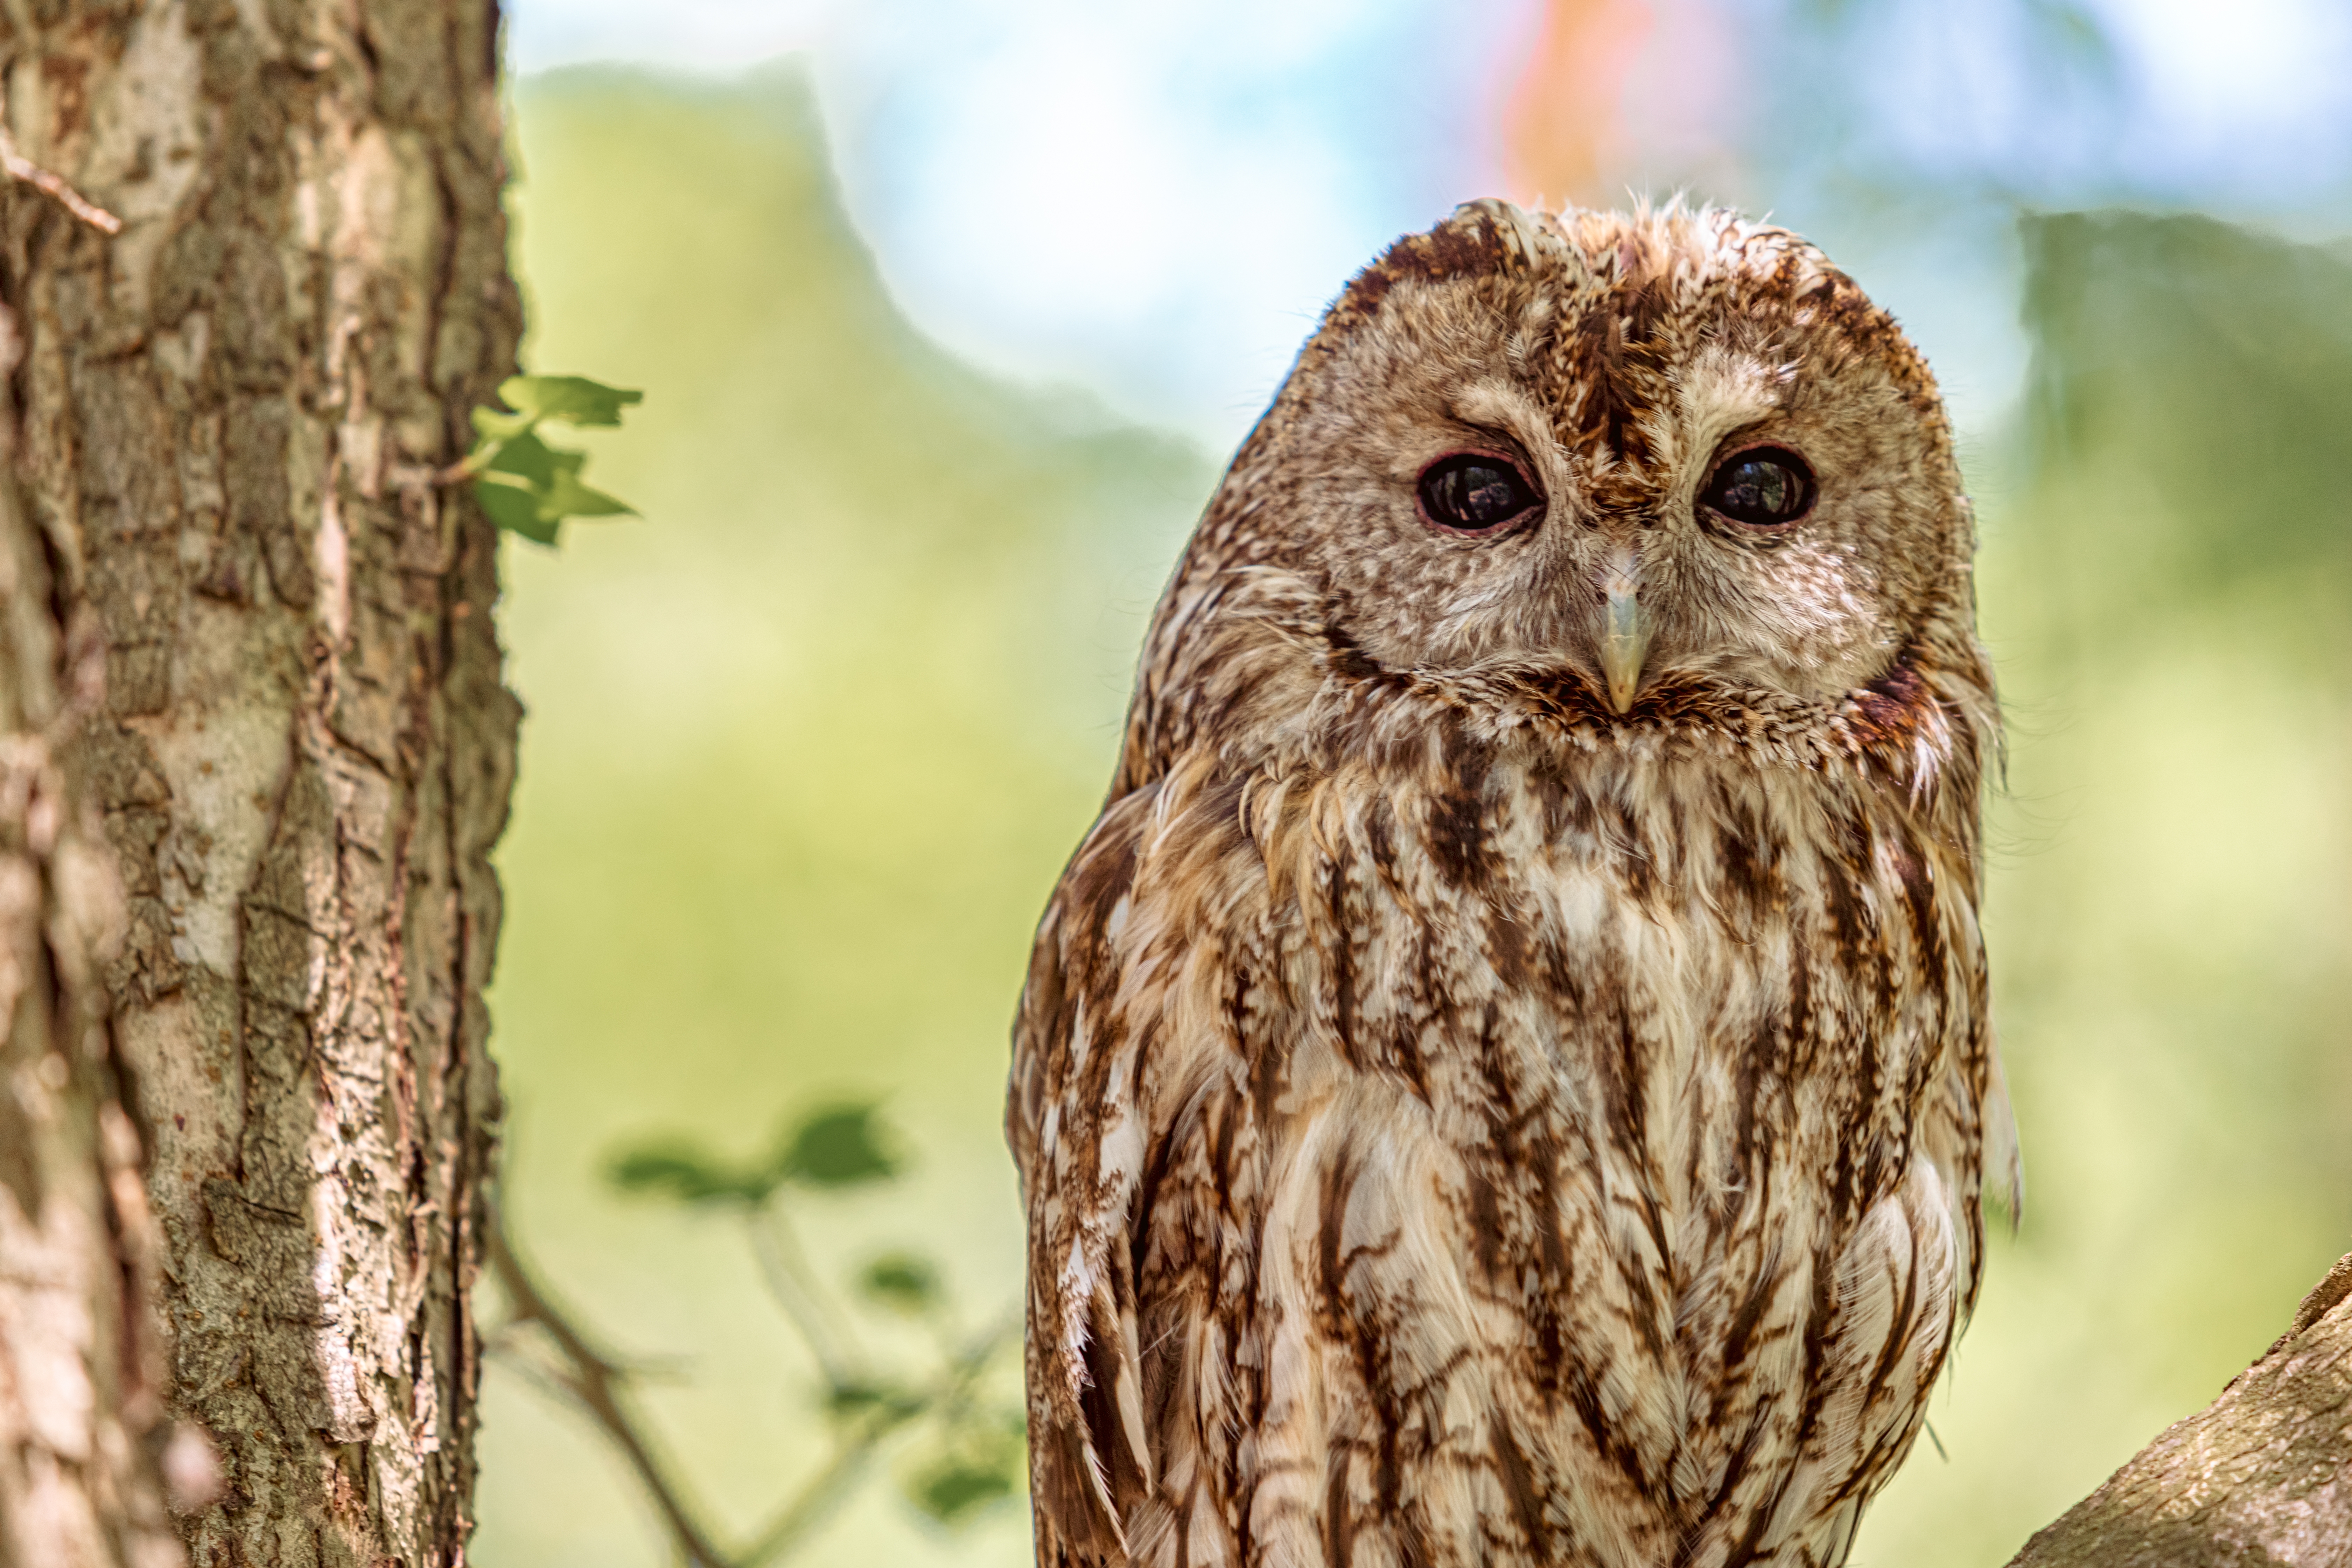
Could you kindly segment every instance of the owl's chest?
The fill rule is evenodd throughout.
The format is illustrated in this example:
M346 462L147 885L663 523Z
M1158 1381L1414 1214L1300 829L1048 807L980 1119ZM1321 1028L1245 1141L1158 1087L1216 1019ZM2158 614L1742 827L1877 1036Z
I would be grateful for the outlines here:
M1702 810L1677 796L1640 805L1579 798L1568 808L1529 788L1502 793L1474 814L1443 800L1396 813L1389 829L1347 839L1291 883L1275 921L1312 1062L1319 1046L1345 1068L1402 1075L1448 1128L1467 1136L1506 1089L1515 1114L1535 1108L1604 1155L1611 1142L1673 1167L1685 1183L1738 1182L1759 1138L1819 1133L1821 1118L1844 1117L1843 1133L1896 1138L1955 1034L1967 1031L1980 966L1967 888L1938 881L1937 861L1899 815L1795 809L1763 794Z
M1267 928L1289 978L1281 1059L1256 1064L1270 1092L1261 1289L1272 1357L1296 1333L1320 1371L1324 1419L1360 1401L1433 1474L1501 1451L1547 1499L1616 1499L1627 1541L1744 1531L1760 1509L1795 1509L1785 1528L1803 1533L1800 1492L1774 1489L1802 1460L1826 1497L1902 1447L1949 1328L1955 1274L1948 1180L1916 1153L1923 1101L1973 1021L1971 915L1946 899L1899 820L1803 838L1758 812L1747 835L1632 813L1568 819L1508 805L1484 813L1477 835L1366 836L1304 877ZM1853 1402L1827 1460L1819 1423Z

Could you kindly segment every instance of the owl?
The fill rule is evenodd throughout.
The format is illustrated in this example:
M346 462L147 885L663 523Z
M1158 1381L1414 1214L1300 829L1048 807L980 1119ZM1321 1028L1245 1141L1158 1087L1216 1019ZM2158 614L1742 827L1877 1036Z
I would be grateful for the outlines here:
M1015 1027L1007 1121L1027 1209L1027 1384L1037 1562L1045 1568L1835 1565L1849 1553L1863 1508L1904 1458L1981 1276L1984 1192L2017 1211L2020 1166L1990 1021L1979 904L1980 786L2000 732L1992 675L1974 631L1973 526L1935 383L1893 320L1802 239L1716 210L1534 213L1486 200L1390 247L1331 306L1206 509L1150 629L1109 798L1063 876L1038 931Z

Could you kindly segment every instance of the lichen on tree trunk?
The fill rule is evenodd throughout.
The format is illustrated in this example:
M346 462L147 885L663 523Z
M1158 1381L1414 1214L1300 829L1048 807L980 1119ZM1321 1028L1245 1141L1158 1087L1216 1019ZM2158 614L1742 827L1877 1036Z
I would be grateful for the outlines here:
M466 413L510 372L520 314L505 257L494 6L484 0L9 0L0 57L15 145L124 220L110 238L24 184L0 192L0 300L8 314L10 469L50 588L37 604L12 582L8 614L85 627L103 658L102 691L58 753L114 854L123 920L102 984L110 1053L142 1145L161 1240L158 1297L171 1418L211 1441L224 1484L179 1522L195 1563L458 1563L469 1522L478 1348L468 1312L497 1102L483 1004L500 909L488 855L507 814L518 710L499 681L495 539L468 498L443 479L467 442Z

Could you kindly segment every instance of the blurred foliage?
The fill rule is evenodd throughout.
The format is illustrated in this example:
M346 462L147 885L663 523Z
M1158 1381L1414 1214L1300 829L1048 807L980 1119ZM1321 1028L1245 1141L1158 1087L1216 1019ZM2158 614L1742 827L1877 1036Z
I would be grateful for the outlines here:
M753 1540L783 1484L829 1462L835 1427L813 1414L829 1374L799 1335L778 1335L758 1240L746 1247L744 1194L775 1174L777 1104L851 1107L885 1095L903 1173L801 1203L801 1183L778 1191L817 1278L859 1280L853 1327L879 1366L919 1365L937 1345L918 1272L875 1268L905 1245L965 1303L1017 1300L1023 1252L1017 1195L999 1130L1008 1027L1034 925L1059 868L1101 800L1142 621L1213 474L1184 444L1122 425L1076 394L1010 386L971 372L906 326L839 209L803 78L770 69L727 87L585 68L517 84L516 258L534 322L528 363L590 367L609 384L655 389L621 431L579 431L598 483L641 508L654 526L567 531L562 552L510 549L500 624L528 714L512 826L499 852L508 910L491 1005L510 1121L504 1200L534 1262L619 1343L685 1352L669 1379L642 1380L637 1396L726 1541ZM649 1568L667 1553L637 1488L593 1431L495 1367L486 1384L477 1561L489 1568ZM804 1555L813 1563L1015 1563L1029 1555L1020 1509L984 1510L953 1535L876 1486L831 1520ZM910 1431L894 1474L943 1509L982 1493L1009 1437L982 1425L941 1446ZM676 1206L615 1193L604 1176L649 1126L692 1129L672 1180L734 1184L736 1195ZM1018 1395L1018 1366L994 1363L974 1393L987 1410Z
M2283 1330L2301 1295L2352 1242L2352 497L2340 479L2352 408L2352 272L2342 255L2194 216L2092 212L2027 219L2024 319L2035 349L2019 423L1976 482L1985 532L1979 595L2011 721L2007 789L1994 800L1987 920L2000 1026L2023 1135L2029 1195L2017 1240L1993 1247L1984 1301L1932 1411L1949 1464L1922 1449L1865 1521L1855 1561L1939 1567L1999 1563L2171 1422L2200 1407Z
M503 1310L485 1323L484 1343L492 1363L513 1371L597 1429L626 1467L682 1568L762 1568L799 1557L893 1447L902 1454L898 1494L933 1525L956 1530L1018 1490L1024 1468L1024 1404L1018 1387L996 1373L1022 1341L1018 1310L999 1311L987 1328L967 1331L939 1268L928 1257L899 1250L873 1258L858 1279L863 1302L921 1325L929 1339L920 1349L866 1344L844 1301L811 1266L793 1215L794 1202L896 1180L905 1169L870 1104L824 1109L787 1124L767 1155L750 1163L730 1160L684 1134L620 1152L607 1171L618 1191L694 1207L727 1206L740 1222L772 1296L823 1377L808 1411L830 1433L830 1452L803 1474L754 1531L719 1529L708 1513L698 1478L677 1468L667 1439L645 1410L646 1368L621 1358L537 1277L515 1245L503 1205L494 1203L487 1255Z
M887 1148L872 1104L861 1104L821 1111L787 1129L769 1155L749 1165L732 1163L707 1152L688 1138L629 1149L613 1162L609 1173L613 1184L623 1193L661 1194L687 1204L730 1202L756 1205L767 1202L779 1187L793 1183L817 1189L848 1188L895 1177L901 1170L901 1160Z
M954 1527L1019 1489L1024 1468L1024 1405L1016 1394L982 1389L998 1354L1019 1347L1019 1314L1007 1310L977 1336L966 1333L937 1264L923 1254L897 1250L876 1257L857 1274L857 1297L925 1327L931 1342L923 1352L878 1358L858 1342L836 1297L809 1268L784 1202L788 1189L833 1194L898 1179L906 1166L871 1103L824 1109L787 1123L768 1154L750 1163L731 1162L683 1134L625 1150L610 1163L608 1178L618 1191L689 1205L729 1204L741 1212L778 1304L799 1331L826 1380L812 1404L834 1426L835 1453L741 1561L777 1561L792 1556L829 1512L853 1492L865 1462L887 1443L903 1437L912 1451L900 1477L900 1493L932 1521Z
M905 326L837 210L803 83L782 71L725 88L580 70L521 84L520 265L534 296L538 362L593 364L664 394L599 460L663 527L580 534L559 564L517 552L503 620L530 714L514 830L500 853L510 910L494 1005L517 1131L508 1188L541 1254L632 1342L698 1347L689 1377L646 1395L719 1510L740 1521L831 1442L811 1388L877 1408L888 1394L833 1380L814 1348L776 1352L735 1223L786 1186L762 1110L786 1097L887 1090L922 1164L810 1207L807 1251L881 1307L861 1331L913 1355L944 1278L989 1300L1018 1291L1018 1210L997 1130L1005 1023L1043 897L1098 801L1141 617L1213 473L1196 455L1064 397L1003 386L956 364ZM1994 1243L1985 1299L1932 1415L1948 1462L1923 1447L1867 1521L1854 1561L1932 1568L1995 1563L2246 1364L2352 1233L2352 696L2347 521L2336 473L2352 406L2352 319L2342 257L2193 217L2047 216L2027 226L2030 397L2010 429L1973 431L1984 621L2011 713L2009 791L1996 802L1986 921L2030 1186L2022 1229ZM660 1547L597 1448L491 1381L477 1557L487 1568L642 1566ZM899 1510L854 1508L814 1542L815 1562L1025 1563L1013 1510L947 1538ZM1017 1437L981 1421L904 1459L899 1480L949 1512ZM684 1208L602 1203L592 1178L614 1140L649 1120L695 1127L639 1175ZM876 1255L872 1237L920 1233L925 1253ZM1946 196L1885 175L1910 212ZM1864 80L1850 53L1820 63Z
M459 470L474 479L476 495L495 526L549 546L557 542L561 523L569 517L634 515L634 509L612 496L585 485L580 478L586 454L548 445L538 431L549 420L581 427L618 427L624 407L642 401L642 392L612 388L582 376L518 375L502 383L498 394L508 408L476 407L470 416L478 439Z
M2021 227L2028 267L2023 317L2038 347L2026 419L2032 457L2044 481L2060 486L2097 470L2102 482L2146 490L2126 542L2091 532L2100 545L2122 544L2131 572L2097 574L2082 586L2103 595L2072 609L2138 616L2192 584L2192 597L2320 594L2337 607L2352 605L2352 497L2340 459L2352 422L2352 268L2341 253L2288 243L2210 218L2112 212L2030 217ZM2330 636L2351 627L2341 614L2320 617L2310 629Z
M927 1259L908 1254L889 1254L869 1264L859 1282L866 1296L913 1316L931 1310L941 1297L938 1273Z

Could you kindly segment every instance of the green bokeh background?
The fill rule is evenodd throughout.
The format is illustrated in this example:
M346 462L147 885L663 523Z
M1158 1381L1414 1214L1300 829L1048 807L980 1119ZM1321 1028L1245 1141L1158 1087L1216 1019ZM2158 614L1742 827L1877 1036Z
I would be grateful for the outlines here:
M1216 468L1183 443L1124 426L1081 398L1009 386L954 362L897 315L836 200L805 80L785 66L724 86L594 68L553 73L518 87L517 260L532 307L529 364L648 390L625 432L593 438L590 480L637 504L645 521L570 525L557 552L509 541L501 623L528 716L514 822L500 855L509 910L493 1006L510 1113L507 1200L521 1244L566 1299L624 1351L668 1361L648 1396L676 1460L727 1532L747 1533L824 1453L811 1368L761 1294L740 1234L725 1220L619 1198L601 1173L617 1145L677 1130L749 1153L794 1109L874 1091L919 1157L905 1183L810 1210L812 1247L835 1272L895 1246L933 1252L976 1318L1018 1299L1020 1225L998 1125L1007 1026L1036 912L1101 795L1142 622ZM1867 1523L1856 1563L1993 1564L2263 1348L2352 1229L2352 515L2339 469L2352 417L2352 276L2339 258L2195 219L2058 218L2028 228L2035 389L2017 426L1968 433L1985 542L1979 595L2012 718L2009 791L1995 804L1990 914L2000 1024L2027 1152L2026 1222L1994 1246L1986 1299L1932 1416L1948 1461L1925 1444ZM496 1365L486 1391L478 1563L635 1568L669 1560L629 1475L592 1430ZM1014 1504L953 1535L922 1522L883 1485L866 1489L811 1546L812 1563L1024 1563L1027 1525Z

